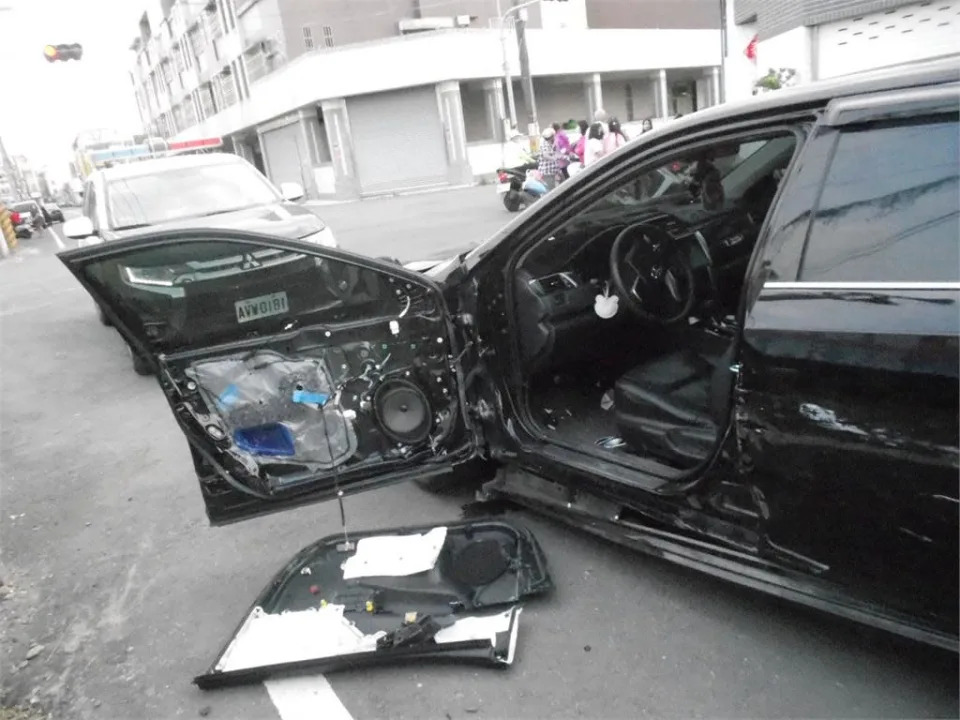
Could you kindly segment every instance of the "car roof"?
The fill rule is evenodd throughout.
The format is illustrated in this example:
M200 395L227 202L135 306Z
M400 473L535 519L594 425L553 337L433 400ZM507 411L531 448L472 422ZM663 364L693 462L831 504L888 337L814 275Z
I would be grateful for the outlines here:
M929 85L935 85L960 81L960 53L936 59L877 69L782 89L746 99L717 105L686 115L662 128L670 132L707 123L712 124L750 115L764 115L797 108L824 106L835 98Z
M157 174L188 168L230 165L245 163L243 159L236 155L229 153L204 153L200 154L189 154L143 160L120 164L107 168L100 169L94 172L104 180L111 180Z

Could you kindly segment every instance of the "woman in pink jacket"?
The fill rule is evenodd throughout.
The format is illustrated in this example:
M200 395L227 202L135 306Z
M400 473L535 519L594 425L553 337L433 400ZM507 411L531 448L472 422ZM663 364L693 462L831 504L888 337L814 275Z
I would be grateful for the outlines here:
M607 156L626 144L627 140L621 128L619 121L615 117L609 121L609 128L603 139L603 154Z

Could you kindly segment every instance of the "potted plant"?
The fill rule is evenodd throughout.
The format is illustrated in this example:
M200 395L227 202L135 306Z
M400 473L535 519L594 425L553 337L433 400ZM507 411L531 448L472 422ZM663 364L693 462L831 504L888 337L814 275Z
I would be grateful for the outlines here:
M753 94L759 94L795 85L799 79L797 71L792 68L782 68L778 69L770 68L767 74L755 81L754 85Z

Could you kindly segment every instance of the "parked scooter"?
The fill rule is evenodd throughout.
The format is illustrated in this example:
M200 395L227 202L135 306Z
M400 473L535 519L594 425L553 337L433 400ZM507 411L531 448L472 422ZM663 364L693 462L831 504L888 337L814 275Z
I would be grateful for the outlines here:
M515 212L525 205L524 198L525 193L523 187L527 177L527 173L537 168L536 159L529 162L512 168L502 168L497 171L499 184L497 190L501 195L503 204L508 211Z

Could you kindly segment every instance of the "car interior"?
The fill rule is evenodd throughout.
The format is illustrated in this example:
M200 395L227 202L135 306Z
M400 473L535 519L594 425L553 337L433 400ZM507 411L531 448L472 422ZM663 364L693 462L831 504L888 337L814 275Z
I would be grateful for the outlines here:
M624 463L638 456L678 469L689 469L710 458L726 426L735 375L731 370L738 330L737 314L745 276L761 227L798 143L792 131L748 136L698 147L638 169L614 189L522 254L515 267L514 292L520 359L530 418L548 440L580 450L615 456Z

